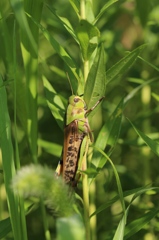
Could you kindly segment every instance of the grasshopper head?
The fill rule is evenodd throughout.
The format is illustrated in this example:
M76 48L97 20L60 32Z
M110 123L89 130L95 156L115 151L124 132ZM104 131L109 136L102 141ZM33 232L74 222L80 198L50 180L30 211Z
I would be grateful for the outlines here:
M85 120L86 106L86 105L83 99L81 99L83 98L76 95L73 95L69 97L69 101L66 115L66 125L67 125L76 120L77 121L81 120L81 119Z
M84 101L81 97L73 95L69 97L69 104L73 106L74 107L79 108L86 109L86 105Z

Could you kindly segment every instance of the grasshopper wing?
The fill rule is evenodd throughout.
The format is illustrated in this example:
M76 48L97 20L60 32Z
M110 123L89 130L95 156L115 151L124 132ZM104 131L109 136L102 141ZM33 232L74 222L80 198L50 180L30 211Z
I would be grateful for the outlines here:
M66 183L71 183L72 186L75 185L75 180L76 172L78 167L78 163L80 151L81 144L85 135L87 135L84 133L79 131L78 126L78 120L75 120L65 127L64 132L64 144L62 162L63 160L63 177Z

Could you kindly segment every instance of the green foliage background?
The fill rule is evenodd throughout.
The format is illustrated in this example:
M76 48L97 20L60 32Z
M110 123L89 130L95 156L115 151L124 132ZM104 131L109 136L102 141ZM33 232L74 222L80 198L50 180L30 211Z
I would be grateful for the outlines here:
M80 35L81 31L78 18L80 1L70 0L47 1L37 0L20 1L16 0L0 0L0 73L1 77L0 88L0 147L2 151L3 161L0 166L3 171L0 175L0 214L2 231L0 236L6 239L26 239L45 239L55 239L56 231L56 221L49 213L41 214L43 207L35 204L34 209L26 218L25 237L16 226L25 226L25 220L26 204L25 210L20 217L16 206L23 206L23 199L19 200L12 192L10 188L10 182L15 173L15 169L20 169L24 165L37 162L54 170L60 158L63 142L63 120L68 98L72 93L66 74L68 72L72 88L75 93L83 94L84 64L88 57L90 62L96 58L91 54L97 44L102 47L105 55L106 87L105 98L99 111L91 121L91 128L94 132L95 138L95 146L105 151L111 158L119 175L125 199L127 222L124 239L159 239L158 215L159 203L158 187L159 183L159 168L158 164L159 150L158 114L159 116L159 83L158 79L159 63L158 47L159 43L159 7L158 0L130 0L108 1L96 0L84 1L87 5L86 19L96 27L88 35L97 37L98 41L92 41L86 54L84 50L87 36ZM92 232L92 239L108 240L113 239L123 239L118 231L119 223L123 215L118 195L117 180L114 176L114 172L109 162L95 151L92 161L96 167L94 190L91 190L91 200L93 207L91 214L97 210L94 220L94 233ZM10 217L12 224L16 223L14 233L10 233L10 224L7 220L8 214L6 194L9 200L9 207L12 213ZM53 117L46 101L50 92L54 103L52 111L60 113ZM51 85L49 93L45 91L48 80ZM11 126L11 136L3 134ZM137 192L138 196L131 205L132 196ZM47 227L50 231L50 238L45 231ZM90 100L85 93L85 98L88 105ZM42 227L46 219L48 226ZM6 115L9 110L10 121ZM4 104L7 98L7 105ZM30 210L30 203L27 203ZM15 168L13 162L15 158ZM7 92L6 96L4 86Z

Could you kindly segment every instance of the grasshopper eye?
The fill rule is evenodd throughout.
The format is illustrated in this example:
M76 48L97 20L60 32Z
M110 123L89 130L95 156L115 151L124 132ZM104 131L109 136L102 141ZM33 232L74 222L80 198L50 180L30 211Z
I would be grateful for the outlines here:
M74 98L74 102L77 103L79 100L79 98Z

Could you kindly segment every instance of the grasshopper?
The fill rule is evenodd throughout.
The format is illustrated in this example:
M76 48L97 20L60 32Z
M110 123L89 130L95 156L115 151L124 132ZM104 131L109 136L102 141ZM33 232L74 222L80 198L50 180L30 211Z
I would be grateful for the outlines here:
M64 145L62 155L62 160L60 161L56 170L56 174L59 176L62 173L63 178L65 182L73 186L77 186L77 180L76 173L78 169L78 164L80 156L80 151L82 143L85 137L89 138L91 142L93 141L93 137L92 132L89 125L88 118L88 114L95 109L97 105L101 102L104 97L100 98L97 102L91 109L87 110L87 107L85 102L82 97L81 97L73 95L69 97L69 99L68 106L66 114L66 122L64 130Z

